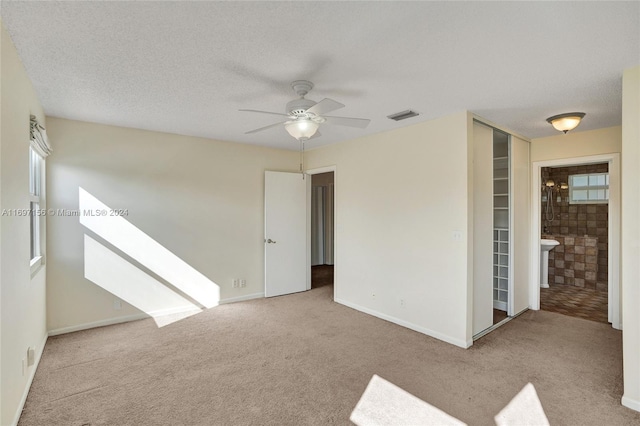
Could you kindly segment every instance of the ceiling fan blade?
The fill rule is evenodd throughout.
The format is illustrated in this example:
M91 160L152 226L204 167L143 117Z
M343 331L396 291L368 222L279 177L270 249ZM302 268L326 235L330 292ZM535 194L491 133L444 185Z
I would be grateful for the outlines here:
M284 121L276 123L266 126L256 129L246 132L244 133L247 134L251 134L256 133L261 131L266 130L270 128L279 126L285 123L287 121Z
M323 116L324 119L326 119L326 123L334 125L339 125L352 127L363 128L367 127L371 120L367 119L357 118L343 117Z
M305 111L313 113L317 115L322 115L329 112L345 107L345 105L331 99L325 98Z
M247 112L252 112L265 114L281 116L289 117L289 115L287 114L272 112L264 111L249 109L241 109L238 111Z

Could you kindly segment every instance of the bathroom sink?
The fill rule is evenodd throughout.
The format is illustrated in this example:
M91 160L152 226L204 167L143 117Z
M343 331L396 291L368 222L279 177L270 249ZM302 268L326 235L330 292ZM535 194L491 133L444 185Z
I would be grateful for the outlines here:
M553 249L556 246L560 244L557 240L549 239L541 239L541 250L544 251L549 251Z
M557 240L549 239L541 239L540 248L541 246L540 267L540 288L549 288L548 277L548 272L549 252L555 247L560 244Z

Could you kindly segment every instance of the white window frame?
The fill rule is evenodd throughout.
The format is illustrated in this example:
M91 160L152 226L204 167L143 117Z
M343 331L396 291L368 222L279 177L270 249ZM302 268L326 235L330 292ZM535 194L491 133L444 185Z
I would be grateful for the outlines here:
M44 158L31 147L29 147L29 189L30 229L30 262L31 276L33 277L44 263L44 257L42 244L43 240L44 226L44 217L41 213L44 209Z
M575 174L569 176L569 204L609 204L609 172L604 172L602 173L593 173ZM606 198L604 199L597 199L575 200L573 194L574 190L605 190ZM605 185L592 185L588 184L583 186L575 186L573 183L574 178L579 177L585 177L600 176L602 175L606 176Z

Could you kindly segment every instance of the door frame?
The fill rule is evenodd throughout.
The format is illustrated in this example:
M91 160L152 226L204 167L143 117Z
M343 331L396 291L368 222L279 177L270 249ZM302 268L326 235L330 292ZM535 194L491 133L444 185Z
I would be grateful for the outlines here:
M620 153L605 154L540 161L533 162L532 171L531 204L532 208L531 229L531 255L530 308L534 310L540 310L540 275L539 271L540 257L539 243L541 232L541 198L540 194L541 182L541 168L547 167L570 166L599 163L608 163L610 181L609 186L608 235L608 320L615 329L622 330L621 313L620 274L620 253L621 231L620 219L621 207Z
M334 223L333 230L333 256L334 280L333 299L337 299L338 277L337 269L338 257L338 236L336 232L337 226L337 219L336 215L337 209L337 172L337 168L334 164L330 166L327 166L305 170L305 174L310 176L312 175L330 172L334 172L333 201L333 219ZM310 277L311 271L311 200L312 186L309 184L309 193L307 197L307 220L308 224L307 229L307 238L308 242L307 247L308 252L307 257L307 270ZM310 289L310 279L309 277L309 287Z

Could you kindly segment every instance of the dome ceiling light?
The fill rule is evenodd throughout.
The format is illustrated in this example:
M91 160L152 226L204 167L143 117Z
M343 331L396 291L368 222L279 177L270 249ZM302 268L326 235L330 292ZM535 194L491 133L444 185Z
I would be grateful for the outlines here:
M582 119L586 114L581 112L571 112L557 115L547 118L546 122L548 122L557 130L562 132L566 134L567 132L576 128L580 123Z

